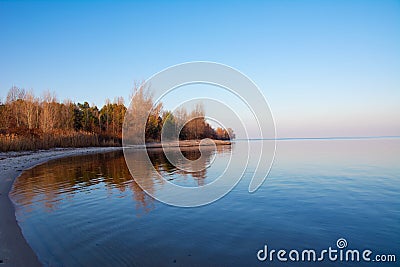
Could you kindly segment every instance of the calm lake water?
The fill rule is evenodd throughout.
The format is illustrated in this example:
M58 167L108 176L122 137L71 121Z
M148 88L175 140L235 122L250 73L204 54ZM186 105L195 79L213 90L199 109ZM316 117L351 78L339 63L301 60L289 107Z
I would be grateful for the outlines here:
M336 248L336 241L340 238L346 238L349 249L370 249L374 254L396 254L398 265L400 257L400 139L370 139L366 140L302 140L278 141L276 159L267 179L256 193L248 194L248 187L255 162L251 162L245 176L232 192L216 202L202 207L192 208L179 208L166 205L150 197L135 183L126 166L122 151L54 160L25 172L15 183L11 196L17 207L16 215L25 237L45 266L273 266L321 266L317 263L274 262L259 262L255 254L267 244L269 249L301 250L312 249L320 251L329 247ZM180 171L170 164L159 150L148 151L154 166L168 180L184 186L199 186L212 182L223 169L231 153L243 153L243 142L238 141L230 147L219 147L217 151L210 151L202 162L196 164L211 165L203 171L190 173ZM323 266L395 266L395 263L336 262L324 261ZM140 179L147 179L151 185L152 190L163 190L163 181L152 177L146 170L141 170L141 159L137 158L138 169L142 175ZM182 153L189 159L199 158L199 150L187 149ZM259 146L261 141L252 141L250 145Z

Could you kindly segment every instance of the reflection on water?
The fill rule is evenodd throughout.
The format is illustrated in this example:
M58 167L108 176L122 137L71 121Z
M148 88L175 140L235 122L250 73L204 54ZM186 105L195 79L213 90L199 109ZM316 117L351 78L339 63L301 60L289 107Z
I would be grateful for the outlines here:
M152 199L147 196L133 180L127 168L121 151L102 154L98 154L83 156L79 156L54 160L24 172L16 181L11 195L16 204L23 206L36 205L34 206L42 205L45 211L54 211L62 200L72 200L76 194L88 193L94 190L102 188L110 195L117 191L122 193L130 189L138 209L149 210L151 206Z
M117 191L120 197L126 197L125 191L130 190L137 209L147 211L151 210L153 199L142 190L134 179L146 180L146 189L154 190L165 182L154 174L151 169L144 169L144 165L139 163L144 159L139 158L142 154L132 150L129 158L137 163L134 170L135 179L131 175L126 165L122 151L111 152L107 153L72 157L54 160L24 172L15 182L11 196L15 203L20 206L42 205L45 210L50 212L57 208L58 204L65 199L71 200L78 194L89 193L95 190L104 190L110 198ZM189 185L194 182L199 187L206 183L207 166L212 156L216 153L225 154L231 150L231 146L219 146L216 151L209 149L204 150L202 156L198 148L182 148L181 152L185 158L193 161L196 166L188 166L201 171L189 172L180 169L170 163L161 149L148 149L147 153L155 169L159 172L168 176L167 180L182 185Z
M135 179L142 179L147 182L146 188L156 192L163 190L165 181L143 166L140 152L130 154L137 164L132 172L133 178L126 167L122 152L82 156L55 160L27 171L16 181L11 196L17 207L16 215L24 235L45 266L248 266L272 264L257 262L256 252L266 244L273 249L326 249L330 246L334 247L337 239L343 237L347 239L349 248L364 250L368 248L377 253L398 253L400 242L400 139L366 140L278 141L276 159L268 179L255 194L249 194L247 190L257 162L251 161L243 179L229 194L212 204L197 208L176 208L161 203L151 198L135 183ZM203 158L192 166L185 166L185 171L172 165L160 150L149 150L149 156L155 168L170 182L185 186L201 186L211 182L222 172L232 153L243 154L244 147L240 141L232 147L220 147L217 152L210 150L203 153ZM186 158L194 160L201 158L198 149L186 149L182 153ZM342 263L343 266L382 266L372 263ZM279 266L295 266L303 264L274 262ZM324 262L324 266L336 266L338 262ZM251 145L259 146L261 141L253 141ZM194 172L186 171L190 168L202 171ZM238 164L231 162L233 169Z

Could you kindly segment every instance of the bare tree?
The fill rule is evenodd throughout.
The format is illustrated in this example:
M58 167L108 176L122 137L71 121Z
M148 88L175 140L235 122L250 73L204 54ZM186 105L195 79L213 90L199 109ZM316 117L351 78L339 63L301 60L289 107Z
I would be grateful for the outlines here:
M145 142L144 137L147 121L148 115L151 110L153 105L152 96L148 87L145 88L144 84L139 84L135 83L135 85L131 99L131 103L129 108L127 109L125 118L124 127L125 136L124 137L128 144L142 144Z
M55 94L48 91L46 91L43 95L42 106L41 127L44 132L48 132L55 128L56 122L56 104L57 100Z
M9 91L7 95L6 102L7 103L9 107L8 111L10 116L9 127L14 128L18 128L22 126L25 118L23 109L24 109L23 105L23 101L25 97L26 93L24 89L19 88L15 86L13 86Z
M30 90L25 94L24 99L23 106L25 113L27 126L29 130L33 129L38 127L37 122L38 122L38 118L37 117L39 114L38 110L39 108L39 101L36 99L32 90Z

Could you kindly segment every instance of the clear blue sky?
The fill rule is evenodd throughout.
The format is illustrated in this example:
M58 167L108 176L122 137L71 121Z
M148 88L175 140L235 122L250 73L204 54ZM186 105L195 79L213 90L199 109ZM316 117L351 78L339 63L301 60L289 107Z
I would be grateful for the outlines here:
M345 136L400 135L400 1L217 1L206 1L191 3L180 1L158 1L120 2L96 1L72 2L44 1L33 3L27 1L7 2L0 1L0 97L4 99L9 88L13 85L32 90L39 95L46 89L56 92L59 99L69 98L75 101L88 101L101 106L106 98L112 99L116 96L128 97L135 80L142 80L171 65L194 60L213 61L233 66L252 78L264 93L270 104L276 120L278 136Z

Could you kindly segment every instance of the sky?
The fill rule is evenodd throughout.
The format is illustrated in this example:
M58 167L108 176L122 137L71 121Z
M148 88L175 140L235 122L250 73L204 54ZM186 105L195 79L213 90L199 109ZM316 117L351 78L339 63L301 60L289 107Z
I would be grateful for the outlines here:
M0 99L4 100L8 91L13 85L34 91L37 96L46 90L54 91L60 100L68 98L78 102L86 101L101 106L108 99L123 95L127 102L135 81L141 81L172 65L193 61L210 61L229 65L245 74L257 84L267 100L274 116L278 137L385 136L400 136L400 1L284 1L140 1L134 2L120 1L0 1ZM195 88L184 93L191 97L196 95ZM164 105L169 108L176 104L171 100Z

